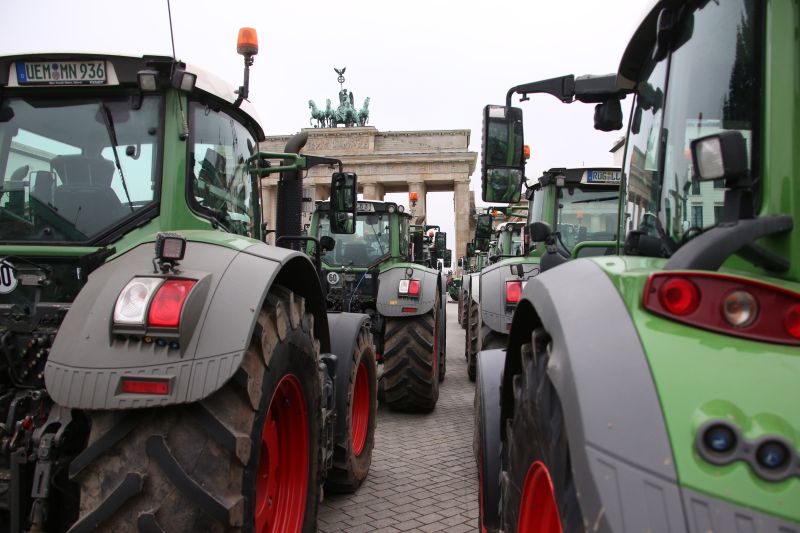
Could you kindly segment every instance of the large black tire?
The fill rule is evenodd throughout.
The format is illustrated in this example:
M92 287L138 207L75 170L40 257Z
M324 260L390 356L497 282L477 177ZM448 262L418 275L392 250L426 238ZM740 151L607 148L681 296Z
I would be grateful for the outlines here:
M439 392L438 336L439 332L439 299L438 295L432 310L426 314L410 317L387 317L384 341L384 386L387 405L394 410L416 412L428 412L434 409L438 400Z
M479 475L479 505L478 530L485 533L494 533L500 530L500 498L501 428L500 419L501 413L500 396L503 358L494 362L483 353L477 359L477 375L474 398L473 450Z
M444 381L446 373L446 361L447 363L446 354L446 306L443 307L445 312L440 318L439 343L439 351L438 355L439 367L439 371L438 380L440 383ZM436 305L440 304L437 297Z
M458 305L458 321L462 329L466 329L467 323L467 309L466 304L468 300L468 294L465 290L461 290L459 294Z
M478 343L480 327L479 305L470 297L468 304L467 318L468 326L466 330L465 343L465 354L467 361L468 376L470 381L474 382L476 378L476 356L478 349Z
M276 409L269 421L277 427L278 413L296 412L306 422L308 454L296 454L304 468L293 472L286 466L277 479L295 482L293 496L304 495L304 506L297 506L298 528L276 523L287 515L277 510L272 523L261 531L315 531L320 492L319 473L322 416L318 342L313 338L313 315L305 313L304 300L282 287L273 287L259 316L257 329L238 371L224 387L207 398L192 404L130 411L90 412L92 426L89 445L70 465L70 475L81 487L80 517L71 531L172 531L178 532L255 531L257 510L256 483L266 475L258 468L272 466L265 457L281 455L261 440L273 400ZM280 483L277 493L261 493L263 510L270 495L275 494L274 504L282 510L288 484ZM286 449L300 440L283 431L275 441ZM286 384L301 398L299 409L289 402Z
M344 408L336 415L345 417L345 435L334 447L333 465L327 476L325 488L331 492L348 493L354 492L366 478L370 468L377 417L377 367L372 336L366 328L361 329L352 358L352 362ZM365 434L355 436L360 442L354 443L353 425L354 401L357 409L364 408L367 416L366 421ZM364 368L358 373L362 364Z
M508 469L501 474L502 509L503 531L510 533L517 532L523 488L529 468L538 460L545 466L552 480L555 504L564 532L585 533L585 528L577 496L572 470L562 408L555 389L546 373L550 347L550 338L542 329L536 329L532 336L532 342L521 347L522 373L513 377L514 410L512 419L506 427L506 441L504 449L504 464ZM519 533L529 533L520 529Z

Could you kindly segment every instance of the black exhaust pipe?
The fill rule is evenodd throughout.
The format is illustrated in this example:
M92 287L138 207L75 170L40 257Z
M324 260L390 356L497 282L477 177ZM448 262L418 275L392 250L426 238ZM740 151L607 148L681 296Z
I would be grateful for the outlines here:
M300 236L302 231L301 223L303 190L302 181L302 171L298 170L280 172L281 176L277 188L276 236L276 240L284 236ZM298 154L305 145L308 139L308 132L300 132L291 137L285 146L284 152ZM297 249L300 243L296 241L286 241L278 245L283 247ZM291 160L283 160L283 165L291 164Z

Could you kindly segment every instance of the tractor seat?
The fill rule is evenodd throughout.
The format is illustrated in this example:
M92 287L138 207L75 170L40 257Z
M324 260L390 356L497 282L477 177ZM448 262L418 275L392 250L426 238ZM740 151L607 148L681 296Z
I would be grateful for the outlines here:
M96 234L126 215L126 210L111 187L114 170L113 163L101 157L92 157L80 155L61 155L53 158L50 165L63 183L55 189L53 204L60 217L73 224L78 231L88 236Z

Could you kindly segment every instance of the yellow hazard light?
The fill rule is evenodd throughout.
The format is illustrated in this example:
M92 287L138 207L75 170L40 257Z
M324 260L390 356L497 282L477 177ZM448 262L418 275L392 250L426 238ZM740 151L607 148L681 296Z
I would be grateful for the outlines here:
M523 155L526 160L530 158L531 150L530 151L530 146L526 144L526 145L523 146Z
M237 42L237 53L241 55L256 55L258 52L258 42L256 30L254 28L244 27L239 30Z

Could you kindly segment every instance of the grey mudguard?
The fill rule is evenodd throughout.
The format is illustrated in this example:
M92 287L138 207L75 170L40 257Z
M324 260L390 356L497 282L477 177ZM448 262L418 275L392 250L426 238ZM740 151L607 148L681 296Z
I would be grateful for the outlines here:
M577 489L584 518L600 532L644 531L661 532L684 531L686 527L670 444L657 394L646 358L634 326L617 290L605 273L590 259L578 259L543 273L529 281L522 296L532 303L552 341L548 372L562 403Z
M272 284L277 281L296 291L294 276L308 276L306 269L316 277L313 266L303 254L258 243L241 252L214 244L189 241L177 277L201 279L189 295L181 318L180 349L143 342L143 336L119 336L112 332L113 311L118 295L126 284L135 276L158 277L153 271L153 243L142 244L95 270L67 313L53 344L45 370L45 381L48 392L56 403L65 407L88 409L125 409L157 406L196 401L216 391L235 374L252 337L260 309ZM168 379L169 395L123 394L120 383L121 377ZM315 313L315 333L324 352L329 346L327 323L316 310L321 304L321 295L303 294L301 288L300 294L306 297L306 308ZM154 339L159 337L158 332L147 331ZM289 262L292 267L281 270Z
M505 285L506 281L521 279L512 271L512 265L501 262L490 266L481 271L480 276L479 288L481 292L478 302L480 306L482 324L487 326L494 331L506 335L513 316L514 307L507 307L505 301ZM524 263L526 269L522 280L528 280L539 273L538 265L532 268L531 263Z
M384 316L391 317L422 315L430 311L433 307L440 282L440 275L438 271L413 264L401 264L379 274L379 287L376 307L379 313ZM421 280L420 298L401 297L397 294L400 280L407 279L406 269L413 269L411 278ZM403 312L402 308L417 308L412 312Z
M352 355L355 350L358 338L362 325L367 324L369 319L368 315L352 313L327 313L328 323L331 333L331 352L337 356L336 373L336 412L343 415L336 417L336 443L342 442L347 436L347 417L345 416L347 404L348 389L353 361Z

